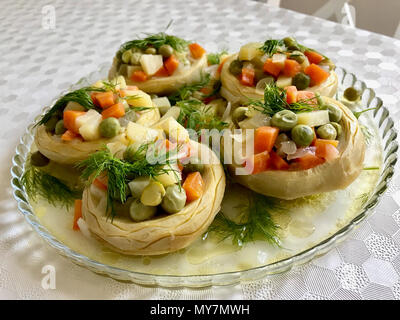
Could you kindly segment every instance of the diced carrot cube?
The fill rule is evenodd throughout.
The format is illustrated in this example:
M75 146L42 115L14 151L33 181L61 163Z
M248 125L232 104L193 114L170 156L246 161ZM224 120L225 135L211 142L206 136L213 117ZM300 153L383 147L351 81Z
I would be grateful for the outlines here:
M304 53L305 55L308 59L310 63L318 64L323 60L323 56L320 54L314 51L305 51Z
M297 91L298 93L296 86L289 86L285 88L286 92L286 100L288 104L294 103L297 102Z
M249 159L245 161L245 167L251 170L249 173L254 174L256 174L267 170L268 168L270 156L268 151L263 151L265 152L258 153L254 155Z
M289 59L286 59L285 62L283 72L284 75L289 77L293 77L298 73L301 71L301 66L297 61Z
M79 134L79 129L76 125L76 119L80 116L84 115L87 112L82 111L66 110L68 111L64 111L63 115L64 127L76 134Z
M242 85L249 86L254 86L255 71L254 69L244 68L243 67L240 78L240 82Z
M265 126L256 129L254 139L254 151L255 153L259 153L265 151L266 151L270 152L272 149L275 143L277 137L279 133L279 129L275 127Z
M133 72L131 76L131 80L137 82L142 82L147 81L148 77L146 73L144 71L140 70L137 70Z
M70 130L67 130L62 134L61 139L61 140L66 141L71 141L79 136L79 135L75 133Z
M320 143L316 145L316 156L317 156L326 160L326 161L330 161L335 159L339 157L339 152L337 148L331 144L327 143L322 144Z
M330 75L331 74L327 71L326 71L319 66L315 64L310 64L309 66L304 69L304 73L310 76L313 85L318 85L322 83L327 80Z
M270 152L269 167L273 168L271 169L280 170L288 170L290 166L289 165L286 161L275 152L273 151Z
M94 104L104 109L114 104L115 103L114 94L112 91L108 91L106 92L93 92L91 95L92 101L93 99Z
M192 55L195 59L198 59L202 57L206 52L206 50L198 44L196 43L192 43L190 44L189 45L189 49Z
M280 65L272 63L272 59L268 58L264 64L263 68L264 72L270 73L272 75L276 77L278 77L278 76L282 70L282 68Z
M101 113L104 120L105 119L110 117L119 118L125 115L125 109L122 103L117 103L106 109Z
M203 192L204 187L204 183L201 175L200 172L191 172L193 173L189 173L184 182L182 186L186 193L187 201L187 202L191 202L200 198Z
M175 71L178 68L179 64L179 60L173 55L172 55L164 62L164 66L168 72L169 75L171 76Z
M300 166L301 169L305 170L313 168L325 162L325 160L315 155L309 153L300 158L297 158L296 161Z
M154 76L161 77L165 77L169 76L168 70L166 69L164 65L154 74Z
M298 91L297 94L297 102L301 102L311 104L311 105L315 105L318 103L316 97L315 99L315 94L314 92L306 91Z

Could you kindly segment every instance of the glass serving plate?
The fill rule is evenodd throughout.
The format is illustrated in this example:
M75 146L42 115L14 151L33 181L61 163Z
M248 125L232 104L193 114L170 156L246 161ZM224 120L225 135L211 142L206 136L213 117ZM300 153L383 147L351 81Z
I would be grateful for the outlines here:
M28 222L39 235L62 255L68 258L72 261L97 273L109 276L118 280L129 281L145 285L154 285L166 287L202 287L212 285L226 285L244 281L252 281L273 274L285 272L298 265L303 264L316 257L324 254L341 241L371 213L386 189L394 171L394 166L397 160L398 145L396 141L397 134L394 128L394 123L389 114L388 110L384 107L381 99L377 97L372 89L366 87L365 83L359 80L355 76L341 68L336 68L339 80L339 88L336 98L341 100L343 89L353 85L363 93L359 104L364 108L378 108L364 117L375 127L374 135L381 152L380 169L374 181L374 186L368 194L368 197L346 223L333 232L329 233L316 243L311 244L292 254L285 254L271 262L259 263L255 266L245 265L239 270L229 270L225 269L221 272L215 271L195 272L178 275L160 271L147 273L129 268L117 267L111 263L105 263L72 249L46 228L34 210L21 183L21 177L24 171L25 164L34 140L34 124L30 125L17 146L11 171L12 179L13 194L18 203L18 207ZM72 86L68 91L92 84L99 79L106 78L109 65L105 64L99 67L99 71L93 72ZM238 250L229 251L225 259L230 259L236 255ZM176 269L178 263L171 259L172 269ZM45 107L43 113L47 111L49 107ZM263 242L263 246L271 246ZM58 214L52 210L53 215Z

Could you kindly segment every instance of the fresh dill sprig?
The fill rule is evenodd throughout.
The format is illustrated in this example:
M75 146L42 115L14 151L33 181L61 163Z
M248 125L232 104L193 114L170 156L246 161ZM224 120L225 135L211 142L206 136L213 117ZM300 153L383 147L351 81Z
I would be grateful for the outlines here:
M249 203L241 208L245 221L237 223L226 218L222 213L218 214L209 228L208 232L217 234L223 239L232 238L232 243L241 247L244 243L258 240L263 240L273 245L280 246L281 242L278 236L278 229L280 228L273 220L270 212L273 210L279 210L279 206L275 200L258 194L252 194L249 198Z
M52 116L62 111L69 102L75 102L79 104L87 110L96 108L90 96L89 92L94 91L106 91L106 89L104 88L89 87L85 87L80 89L70 92L58 99L51 109L45 114L42 117L37 123L36 126L44 124L52 118Z
M175 105L178 101L185 100L189 99L193 93L199 90L208 85L211 79L211 75L208 73L204 74L203 74L200 81L196 83L192 84L185 85L183 86L174 93L168 97L172 105Z
M211 65L216 65L221 63L221 58L224 54L225 55L229 53L225 50L222 51L218 53L209 53L207 56L208 64Z
M133 156L130 162L122 160L114 156L107 147L102 150L92 154L89 158L79 163L78 168L83 169L81 177L89 185L98 177L107 173L107 212L111 208L111 216L114 217L116 213L114 209L113 200L117 200L124 204L127 198L127 183L137 177L144 176L148 176L156 180L158 176L173 170L164 168L174 162L170 159L177 150L157 152L153 153L154 164L150 164L146 158L146 154L150 147L154 146L156 143L148 143L140 146Z
M262 46L260 48L264 53L269 55L270 56L271 56L277 52L277 49L278 47L283 45L285 43L281 40L268 39L270 40L266 40Z
M165 32L161 32L154 34L150 34L146 37L142 39L138 39L126 42L122 44L119 50L121 53L132 48L145 49L148 47L153 47L159 49L163 45L170 45L175 51L180 52L184 51L190 42L178 37L166 34Z
M248 105L267 115L272 116L276 113L283 110L290 110L296 113L303 112L308 112L316 110L318 107L318 103L315 103L316 98L308 99L289 104L286 100L286 91L278 87L274 84L269 84L271 85L266 85L264 92L264 101L249 99Z
M175 104L180 108L180 113L177 121L187 129L191 129L199 132L203 129L216 129L220 131L227 127L228 123L224 122L214 115L211 108L199 100L195 99L185 100L179 101Z
M26 192L31 199L35 201L39 197L46 199L51 205L55 206L59 205L66 208L69 208L73 202L73 200L79 198L80 196L79 192L71 189L62 181L39 169L27 163L27 167L23 175L21 180Z
M368 171L378 170L381 168L376 166L374 167L364 167L363 170Z

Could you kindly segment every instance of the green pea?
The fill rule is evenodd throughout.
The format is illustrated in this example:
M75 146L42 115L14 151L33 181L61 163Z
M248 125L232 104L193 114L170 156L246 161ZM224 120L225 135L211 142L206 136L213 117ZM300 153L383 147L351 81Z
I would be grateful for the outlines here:
M194 172L198 172L202 173L204 170L204 164L202 164L198 158L192 158L188 164L184 165L183 172L187 174L188 173Z
M301 64L305 61L305 55L300 51L294 51L290 54L289 58L296 61Z
M271 120L271 125L278 128L282 131L288 131L292 129L293 127L297 125L297 121L298 121L297 115L293 112L289 110L283 110L274 114Z
M290 50L295 50L299 51L300 49L300 48L296 40L292 37L287 37L283 39L285 46Z
M322 139L335 140L337 135L337 133L335 127L331 124L327 124L320 126L317 130L317 135Z
M341 121L343 115L343 111L337 106L332 104L327 104L323 106L322 107L323 110L328 110L329 114L329 120L332 122L340 122L340 119Z
M166 212L171 214L176 213L182 210L185 206L187 197L186 196L185 190L181 187L175 184L170 186L166 187L166 192L161 204L161 206Z
M232 114L232 119L233 123L237 124L242 121L246 119L246 114L248 110L248 108L246 107L239 107L235 109Z
M148 47L145 51L146 54L150 54L154 55L157 54L157 50L153 47Z
M64 124L63 120L59 120L56 125L55 128L55 134L57 135L61 135L67 130L64 126Z
M123 52L121 58L123 62L127 64L129 63L131 59L132 53L130 50L127 50Z
M230 73L236 76L240 75L242 71L243 63L242 61L238 60L233 60L230 65L229 68Z
M130 60L130 64L133 65L138 65L140 64L140 60L142 55L142 53L138 52L136 52L132 54Z
M344 92L344 94L343 94L346 99L350 101L357 101L360 97L360 92L356 89L353 87L348 87Z
M139 199L135 199L131 202L130 206L129 211L130 216L133 221L138 222L150 219L156 214L157 208L158 207L152 206L147 206L141 203Z
M59 120L60 119L56 116L54 116L50 118L45 124L46 130L50 132L53 132L55 129L56 125Z
M297 73L293 78L292 83L298 90L303 90L310 86L310 78L309 76L305 74L300 72L301 73Z
M166 58L170 57L173 53L173 48L169 45L162 45L158 50L159 54L160 54L165 58Z
M31 159L30 160L32 165L36 167L42 167L47 165L50 161L48 158L38 151L36 151L31 155Z
M343 131L342 127L339 123L333 122L329 123L335 128L337 134L337 138L339 138L341 135Z
M105 138L112 138L116 136L119 132L121 127L119 122L116 118L112 117L105 119L101 122L99 127L100 135Z
M306 125L303 125L299 124L301 125L296 125L291 131L292 140L297 144L295 145L302 147L306 147L310 145L314 138L314 132L312 128Z

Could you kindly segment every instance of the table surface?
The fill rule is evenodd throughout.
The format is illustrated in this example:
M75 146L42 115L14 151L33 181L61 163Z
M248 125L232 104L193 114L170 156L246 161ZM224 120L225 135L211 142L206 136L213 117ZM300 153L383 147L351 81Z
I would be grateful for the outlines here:
M159 1L96 1L2 0L0 14L0 93L2 103L0 107L0 171L0 248L0 299L14 298L53 299L117 299L121 298L142 299L400 299L400 178L398 168L389 188L372 216L366 221L344 242L324 256L284 274L269 277L259 281L223 287L210 287L203 289L164 289L117 282L109 278L97 275L68 261L44 243L25 221L12 196L9 171L14 150L26 127L47 103L61 91L106 62L110 63L115 52L121 43L142 33L163 31L172 18L173 24L168 32L203 43L210 52L226 48L232 51L249 41L293 35L306 45L320 50L335 60L336 64L354 73L378 93L399 127L400 111L397 105L400 100L400 41L358 29L352 29L335 23L250 1L234 0L212 1L179 0ZM42 288L42 268L47 265L54 266L56 271L56 289ZM55 29L47 15L55 10Z

